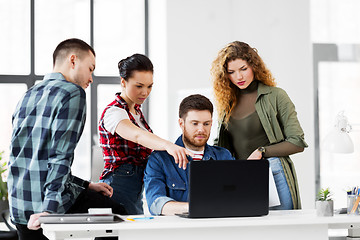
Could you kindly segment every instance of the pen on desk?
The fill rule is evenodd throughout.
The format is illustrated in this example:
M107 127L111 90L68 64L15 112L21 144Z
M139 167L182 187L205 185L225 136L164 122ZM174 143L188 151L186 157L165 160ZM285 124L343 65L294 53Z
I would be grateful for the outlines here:
M352 214L353 212L354 214L358 206L360 201L360 198L359 193L360 193L358 190L356 196L355 194L356 198L356 199L353 205L352 209L350 213Z
M137 217L133 218L128 218L126 219L132 221L139 220L147 220L154 219L154 217Z

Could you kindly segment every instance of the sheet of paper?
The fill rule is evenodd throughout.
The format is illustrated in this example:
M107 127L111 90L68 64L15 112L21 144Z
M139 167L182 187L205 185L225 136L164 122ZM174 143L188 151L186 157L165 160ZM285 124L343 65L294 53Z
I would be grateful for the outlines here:
M269 207L277 206L280 205L280 202L277 190L274 179L271 169L270 167L269 170Z

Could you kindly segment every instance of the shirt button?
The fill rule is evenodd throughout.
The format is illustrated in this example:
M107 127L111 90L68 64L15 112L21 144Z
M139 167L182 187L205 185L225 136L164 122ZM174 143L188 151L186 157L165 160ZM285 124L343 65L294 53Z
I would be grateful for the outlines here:
M175 184L172 184L172 187L175 187Z

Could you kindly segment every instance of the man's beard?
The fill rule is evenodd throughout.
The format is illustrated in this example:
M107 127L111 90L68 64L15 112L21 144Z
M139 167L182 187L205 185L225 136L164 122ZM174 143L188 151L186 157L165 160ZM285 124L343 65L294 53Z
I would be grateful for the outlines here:
M183 136L183 140L186 145L193 150L199 150L203 148L206 144L209 137L205 134L203 134L204 138L202 141L197 141L196 142L195 137L199 135L190 136L187 132L185 128L184 129Z

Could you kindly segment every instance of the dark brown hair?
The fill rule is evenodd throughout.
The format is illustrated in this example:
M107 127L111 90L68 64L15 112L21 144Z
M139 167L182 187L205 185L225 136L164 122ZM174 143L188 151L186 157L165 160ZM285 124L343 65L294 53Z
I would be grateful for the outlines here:
M213 114L213 105L210 100L206 97L202 95L198 94L193 94L195 95L191 95L183 99L179 107L179 117L183 119L185 119L188 112L192 110L206 110L210 111L211 115Z
M63 41L59 43L55 50L53 54L53 66L55 66L56 61L65 58L67 54L71 51L75 51L77 53L78 57L82 57L83 53L86 53L90 51L96 57L94 49L92 47L82 40L76 38L72 38Z

